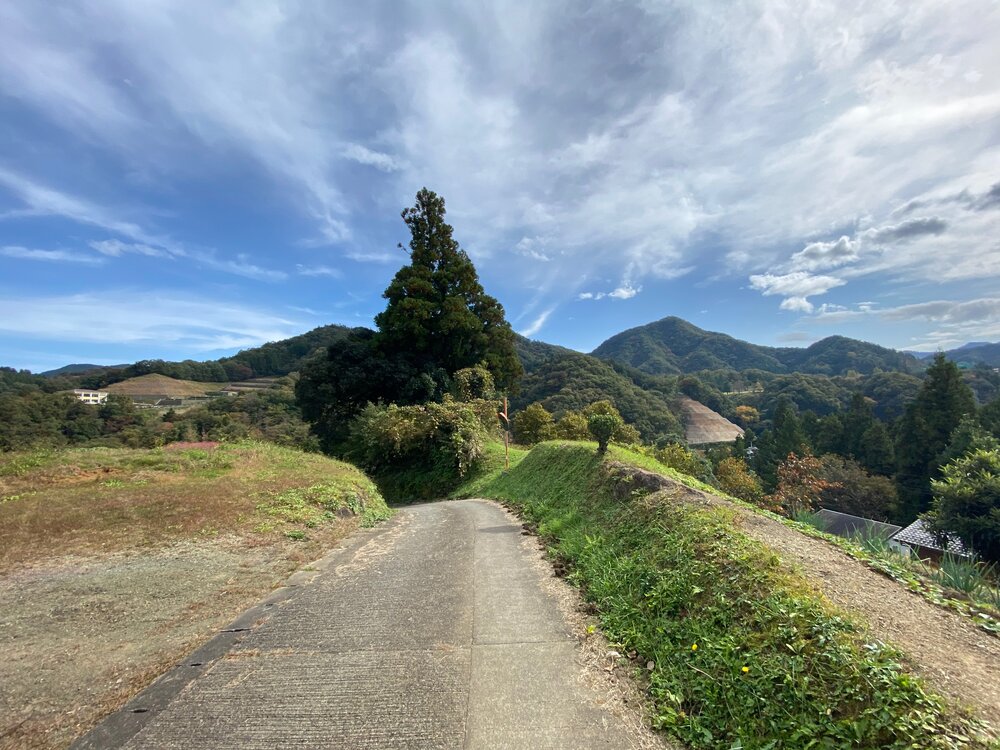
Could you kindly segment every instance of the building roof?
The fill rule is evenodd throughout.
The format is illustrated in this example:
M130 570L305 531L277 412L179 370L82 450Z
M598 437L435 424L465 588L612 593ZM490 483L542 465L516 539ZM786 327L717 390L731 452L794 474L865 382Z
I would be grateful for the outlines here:
M901 530L901 526L895 525L823 508L814 515L823 521L824 529L829 533L844 537L852 537L860 534L868 536L875 535L883 539L888 539Z
M942 545L938 538L928 530L922 520L918 519L900 531L893 537L894 541L911 545L964 556L970 554L960 540L954 535L949 535L946 542Z
M679 402L685 413L685 428L686 440L689 445L705 445L729 442L744 434L744 430L721 415L701 403L686 397L682 397Z

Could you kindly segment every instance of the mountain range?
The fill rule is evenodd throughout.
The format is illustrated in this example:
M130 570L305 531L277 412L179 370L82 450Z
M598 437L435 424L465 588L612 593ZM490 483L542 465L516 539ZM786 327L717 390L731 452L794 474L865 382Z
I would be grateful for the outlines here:
M828 375L840 375L852 371L868 375L877 370L909 372L918 372L922 367L920 361L912 355L842 336L829 336L805 348L790 347L780 348L756 345L724 334L706 331L680 318L668 317L652 323L627 330L612 337L595 349L591 354L602 359L618 361L650 374L675 375L707 370L731 369L738 370L756 369L779 374L794 372Z
M923 365L917 356L842 336L831 336L804 348L763 346L743 341L722 333L706 331L678 317L667 317L660 320L621 332L602 343L590 355L598 359L617 363L650 375L679 375L708 370L758 370L779 374L797 372L835 376L853 372L868 374L877 371L919 372ZM120 369L125 377L153 372L194 380L220 380L284 375L296 371L310 355L347 335L351 329L330 324L288 339L241 351L237 355L203 363L189 361L175 363L148 361L126 366L106 367L84 364L73 364L41 374L50 377ZM516 336L516 348L527 373L532 373L554 359L569 355L588 356L563 347ZM1000 344L978 344L974 347L960 350L963 359L989 362L990 355L1000 358Z

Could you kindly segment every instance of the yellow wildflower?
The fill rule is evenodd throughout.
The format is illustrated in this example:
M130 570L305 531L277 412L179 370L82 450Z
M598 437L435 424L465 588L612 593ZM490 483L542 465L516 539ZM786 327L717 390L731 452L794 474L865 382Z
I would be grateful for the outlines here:
M742 668L742 672L745 674L749 672L749 667L747 666L743 666Z
M692 643L691 649L692 651L696 651L698 648L698 647L697 643L693 644Z

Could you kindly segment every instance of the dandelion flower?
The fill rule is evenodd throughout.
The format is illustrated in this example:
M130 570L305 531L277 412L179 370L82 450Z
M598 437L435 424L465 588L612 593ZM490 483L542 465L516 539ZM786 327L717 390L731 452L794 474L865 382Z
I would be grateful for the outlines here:
M743 666L741 671L745 674L749 672L749 667L747 666Z
M696 651L698 648L698 644L696 643L694 644L692 644L691 649L692 651Z

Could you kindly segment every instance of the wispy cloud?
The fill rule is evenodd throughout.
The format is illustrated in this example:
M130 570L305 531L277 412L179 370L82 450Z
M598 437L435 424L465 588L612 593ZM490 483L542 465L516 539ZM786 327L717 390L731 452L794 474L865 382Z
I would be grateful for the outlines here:
M339 269L327 266L306 266L300 264L296 266L296 273L302 276L320 277L322 276L334 278L339 278L343 277L343 273Z
M843 309L820 312L816 320L827 323L841 323L869 319L873 319L892 324L920 322L930 323L934 327L905 347L913 349L925 349L948 348L960 345L972 339L986 338L992 340L1000 339L1000 298L984 297L967 300L936 300L884 308L876 308L867 303L861 303L854 309Z
M26 204L33 215L59 216L76 222L110 231L133 241L128 243L116 238L90 242L92 248L104 256L115 257L130 254L172 259L182 258L214 270L261 281L282 281L289 275L282 271L261 267L242 254L234 258L222 257L212 249L186 247L168 236L150 233L137 223L119 218L113 211L89 201L49 187L6 169L0 167L0 184L5 186Z
M519 332L522 336L529 337L533 336L541 330L555 309L554 306L543 311L525 328Z
M173 345L178 351L194 353L219 349L253 346L295 335L308 327L305 322L252 306L175 294L128 289L122 289L106 294L86 294L49 297L0 297L0 331L20 336L68 342L85 342L107 344L126 344Z
M66 263L79 263L95 265L102 263L102 259L96 256L65 250L51 250L27 248L20 246L5 246L0 248L0 255L7 257L25 260Z

